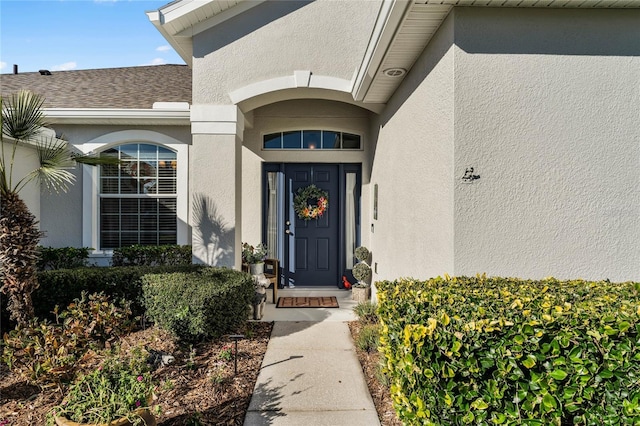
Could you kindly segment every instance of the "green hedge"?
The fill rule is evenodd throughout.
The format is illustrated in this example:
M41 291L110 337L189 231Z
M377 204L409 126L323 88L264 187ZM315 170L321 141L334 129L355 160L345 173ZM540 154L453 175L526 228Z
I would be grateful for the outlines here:
M142 278L145 274L166 272L189 271L201 269L203 265L191 265L187 266L125 267L118 268L102 267L91 267L46 271L38 273L39 288L32 295L36 317L53 319L51 312L55 306L65 307L75 299L80 298L83 291L90 293L103 293L115 300L120 299L125 299L131 302L131 308L135 316L140 315L144 312L142 301Z
M136 245L131 246L123 247L114 249L112 259L112 266L156 266L160 265L175 266L184 266L192 264L192 245L162 245L158 246Z
M86 247L81 248L67 247L57 248L40 246L38 247L39 257L37 264L37 270L42 271L46 270L67 269L76 268L88 266L88 262L89 252L93 249Z
M144 300L147 316L159 326L171 332L177 337L186 341L194 341L214 338L233 331L238 326L247 320L250 302L255 292L253 279L249 274L229 269L208 267L195 272L166 274L146 274L143 279Z
M407 279L377 283L378 311L382 325L380 349L386 358L386 369L391 378L391 393L398 416L406 424L449 425L459 424L602 425L640 425L640 283L623 283L545 280L529 281L480 277L436 278L423 282Z

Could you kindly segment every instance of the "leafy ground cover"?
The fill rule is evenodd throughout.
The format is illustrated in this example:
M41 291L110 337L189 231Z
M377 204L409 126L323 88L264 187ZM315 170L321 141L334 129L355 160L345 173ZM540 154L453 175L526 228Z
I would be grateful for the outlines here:
M153 378L157 382L156 397L152 405L160 407L161 412L157 417L158 425L166 426L229 425L242 425L267 346L272 328L272 323L260 322L250 322L239 332L247 338L238 342L237 374L234 374L234 344L227 338L191 346L182 346L167 332L154 327L132 333L122 340L122 348L126 351L140 346L174 355L176 360L170 365L160 367L154 371ZM0 425L25 426L46 424L46 414L55 406L62 402L63 394L56 388L41 389L26 384L3 364L0 368ZM356 349L371 395L383 426L398 426L402 424L398 419L393 408L388 388L380 379L378 369L380 354L376 351L365 351ZM82 368L89 371L100 361L99 353L87 358ZM361 330L362 323L356 321L348 323L355 342Z

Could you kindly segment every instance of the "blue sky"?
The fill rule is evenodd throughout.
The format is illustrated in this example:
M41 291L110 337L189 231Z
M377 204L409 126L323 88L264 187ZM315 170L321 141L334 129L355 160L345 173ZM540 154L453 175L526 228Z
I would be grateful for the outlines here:
M185 64L146 17L145 11L157 10L171 0L152 1L148 0L0 0L0 73L13 73L13 64L18 64L19 72L34 72L44 68L53 71L120 67L165 64Z

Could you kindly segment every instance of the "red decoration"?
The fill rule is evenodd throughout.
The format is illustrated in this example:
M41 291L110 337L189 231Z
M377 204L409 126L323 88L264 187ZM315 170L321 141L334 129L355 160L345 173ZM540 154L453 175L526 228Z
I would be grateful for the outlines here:
M343 275L342 280L343 280L343 284L345 289L351 289L352 285L351 284L348 280L346 276Z

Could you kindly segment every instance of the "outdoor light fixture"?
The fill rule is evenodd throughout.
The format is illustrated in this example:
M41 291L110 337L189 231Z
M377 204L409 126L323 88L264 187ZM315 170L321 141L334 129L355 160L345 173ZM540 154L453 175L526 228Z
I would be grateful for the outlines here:
M400 77L405 75L407 71L406 69L402 68L389 68L384 70L383 69L383 74L389 77Z
M246 338L244 337L246 336L239 334L233 334L235 335L230 335L229 338L235 342L234 361L234 375L237 375L237 364L238 344L238 340Z

